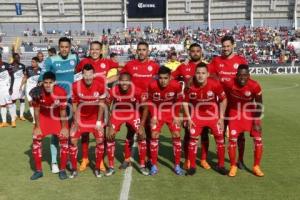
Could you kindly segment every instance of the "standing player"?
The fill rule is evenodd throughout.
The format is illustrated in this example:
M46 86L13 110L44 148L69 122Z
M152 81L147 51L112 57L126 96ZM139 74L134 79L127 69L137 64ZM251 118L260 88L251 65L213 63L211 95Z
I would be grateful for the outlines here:
M25 70L24 76L22 82L20 86L20 93L22 90L24 85L26 85L25 87L26 95L29 105L29 109L32 117L33 119L33 124L35 123L34 118L34 110L32 106L32 99L28 92L32 91L30 90L37 86L39 75L40 77L41 69L38 64L38 59L37 57L33 57L31 61L31 66L27 67Z
M179 115L180 110L182 102L182 88L180 84L175 80L171 80L171 71L169 68L162 66L159 70L158 75L158 79L151 82L148 88L149 108L150 113L151 117L151 130L152 130L150 147L151 155L151 165L152 163L150 174L154 175L158 173L157 162L158 155L159 135L162 128L164 124L167 124L171 133L172 137L174 157L174 172L178 175L183 175L183 171L180 166L181 150L180 128Z
M7 120L7 109L8 109L11 116L11 119L15 119L16 118L14 110L13 105L11 98L12 88L12 83L11 79L13 79L13 77L9 70L10 70L10 68L9 64L2 61L2 55L0 54L0 100L1 113L2 123L0 123L0 128L9 126L8 125Z
M20 58L19 54L15 53L13 55L13 61L10 66L12 68L10 69L14 77L12 80L13 84L13 90L11 96L13 103L14 112L16 113L16 101L19 100L20 104L20 120L25 121L24 114L23 116L25 109L25 91L23 87L21 91L20 89L20 86L22 82L23 76L24 78L25 69L25 65L21 63L20 62ZM15 119L12 119L12 126L15 127L16 127Z
M147 94L147 89L149 84L157 74L159 69L159 65L154 61L149 59L149 47L148 43L142 41L137 44L137 54L138 58L127 62L121 72L122 73L126 72L126 73L130 74L133 85L141 90L142 94ZM129 166L130 164L131 147L133 143L134 130L131 130L129 126L128 129L127 140L126 138L124 149L125 160L120 167L124 169ZM147 138L146 137L147 145L147 155L150 159L150 146L151 130L149 120L149 116L145 126L145 130Z
M189 85L189 82L191 79L195 74L195 70L197 65L202 62L202 53L203 55L202 49L200 45L196 43L194 43L190 45L189 50L190 61L188 63L184 63L179 66L172 74L172 77L176 79L183 80L183 81L185 85ZM201 135L201 159L200 163L202 167L206 169L210 169L210 165L206 162L207 153L208 153L209 142L208 133L208 129L204 128L203 131ZM188 127L184 126L185 133L184 138L184 143L185 163L184 168L187 169L189 168L188 152L189 138L189 132ZM184 125L186 125L185 122Z
M74 122L72 126L71 132L70 137L71 135L70 157L72 165L72 171L70 177L71 178L77 177L77 158L78 150L77 143L83 133L89 132L93 133L96 140L96 144L95 153L96 157L95 168L95 173L96 177L102 177L103 175L100 169L100 162L102 161L104 152L104 123L103 118L106 93L105 81L98 79L94 78L94 70L93 65L87 64L82 68L83 79L80 80L73 83L72 88L72 99Z
M106 174L108 176L112 175L115 171L114 170L114 162L115 140L115 136L120 130L121 125L125 123L138 135L138 143L140 166L140 170L143 175L149 175L149 173L145 166L146 146L145 134L143 130L140 126L144 127L147 115L147 109L143 109L143 113L140 117L139 111L139 107L145 106L145 96L142 96L140 88L135 88L132 84L130 75L127 73L122 73L119 78L119 83L110 90L109 100L112 104L112 111L109 122L110 122L107 135L107 152L109 164L109 168Z
M76 68L76 73L77 73L81 72L85 64L90 64L94 67L95 71L95 76L100 79L105 80L106 80L107 84L114 82L117 78L117 75L112 76L107 79L106 79L108 72L112 69L116 69L119 67L119 63L111 59L102 58L102 52L103 44L98 41L92 41L90 45L90 57L84 59L80 61L80 62ZM79 171L84 171L87 167L89 163L88 154L89 137L88 133L86 133L82 135L81 145L82 143L82 160L81 164L79 168ZM102 166L104 166L102 162L101 163L102 167L100 168L105 168Z
M186 88L185 95L185 102L184 107L185 115L187 116L190 134L189 145L189 153L190 167L188 170L188 175L193 175L196 171L196 162L197 146L198 138L202 133L203 128L206 127L210 128L213 135L215 139L217 149L218 163L217 169L221 174L225 175L226 171L224 167L225 151L223 132L224 124L224 115L227 104L226 96L222 86L218 81L211 78L208 78L209 76L207 65L205 63L201 63L197 65L195 75L190 86ZM191 111L189 111L189 102L191 105Z
M75 68L79 61L77 55L71 53L71 40L66 37L61 37L58 42L59 50L59 54L54 56L48 57L45 61L43 69L42 67L42 72L39 78L39 81L45 72L49 71L53 72L56 76L57 84L65 89L67 93L68 97L68 102L70 105L71 99L71 87L74 80L74 76ZM52 173L58 173L59 169L57 163L57 149L56 136L52 136L51 138L50 151L51 149L52 166L51 164ZM40 99L40 92L41 90L39 86L31 90L31 95L33 99ZM68 117L71 118L71 113L67 106Z
M222 55L217 57L213 58L210 64L209 65L209 69L211 76L216 78L220 80L222 84L226 84L225 83L230 81L235 78L237 71L238 66L241 64L247 64L247 62L244 57L238 55L233 51L234 49L234 40L232 36L224 36L221 41L222 45ZM243 133L239 134L238 143L239 154L238 161L238 166L240 169L244 169L244 164L243 159L245 144L245 138ZM226 132L227 121L225 121L225 130Z
M262 155L263 149L261 127L261 121L260 121L262 110L262 91L260 85L255 81L250 78L249 70L248 65L239 65L237 71L236 78L225 84L225 88L229 103L228 107L229 125L228 123L229 131L229 145L228 149L231 166L230 169L229 176L232 177L236 176L237 171L236 158L236 147L237 139L241 133L246 132L244 131L250 132L251 137L253 137L254 145L254 158L253 173L257 176L261 177L265 175L260 168L260 163Z
M41 96L39 100L34 100L32 104L34 108L34 112L35 124L33 131L33 139L32 152L35 164L36 171L34 173L31 177L31 180L35 180L43 176L42 167L42 139L46 136L50 134L55 134L59 138L60 148L60 167L59 178L62 180L67 178L66 170L66 166L68 151L68 141L69 133L68 126L66 109L67 105L67 94L64 89L59 86L55 84L56 76L51 72L46 72L43 76L43 80L42 87Z

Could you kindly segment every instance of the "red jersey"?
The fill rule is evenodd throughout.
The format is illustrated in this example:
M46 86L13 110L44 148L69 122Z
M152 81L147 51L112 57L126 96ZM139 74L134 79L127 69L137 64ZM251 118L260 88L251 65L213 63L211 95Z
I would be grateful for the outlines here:
M145 101L145 97L142 96L142 91L138 88L137 88L134 90L130 87L127 92L126 94L121 93L120 89L118 85L115 85L109 92L109 99L108 97L109 102L113 102L114 106L114 111L122 110L126 110L127 111L132 109L136 112L137 104L142 102Z
M80 114L79 117L80 117L79 121L91 121L89 120L95 121L97 120L98 114L99 105L98 104L100 99L104 99L106 96L104 83L99 80L94 80L90 87L87 87L84 81L85 80L81 80L74 82L72 85L72 99L73 103L77 103L78 105L78 110Z
M97 74L97 76L102 76L106 77L109 70L114 69L112 68L117 68L119 67L119 63L112 61L114 60L103 58L96 60L96 61L91 58L84 58L84 59L80 61L76 68L76 73L81 72L85 64L90 64L94 67L95 71L95 74Z
M207 83L205 86L201 87L197 86L193 83L185 92L185 101L192 104L193 107L192 114L194 116L219 118L218 109L218 101L222 101L227 98L226 97L225 93L222 86L218 80L215 80L211 78L207 78Z
M33 107L40 107L40 115L42 115L45 117L50 118L54 120L59 120L60 122L60 110L65 109L66 109L67 105L67 94L65 90L61 87L57 85L55 85L52 93L47 93L43 88L42 92L41 97L38 101L33 101Z
M181 85L175 80L171 80L168 85L164 88L161 88L159 85L158 80L154 80L149 84L148 91L148 100L149 102L154 104L153 106L149 106L149 110L153 117L153 114L157 113L157 112L159 108L159 112L163 112L165 111L170 112L174 105L176 106L174 111L176 115L178 115L180 110L180 105L179 105L175 103L180 102L183 100L182 93L181 94L182 89Z
M155 62L152 60L148 60L144 62L140 62L139 60L135 59L136 60L129 61L124 67L121 72L126 72L130 74L131 76L132 83L137 87L139 88L144 92L146 91L149 84L157 74L159 69L159 65Z
M197 64L194 62L190 61L187 66L185 63L184 65L184 63L179 66L173 73L172 71L172 77L174 78L183 77L185 82L186 83L187 83L189 79L193 77L195 75L195 71Z
M255 105L251 102L254 102L255 97L258 96L262 95L262 91L260 86L259 83L251 79L249 79L246 85L242 87L237 84L236 79L234 79L229 82L223 85L226 92L228 99L228 104L227 108L229 109L229 116L231 117L237 113L239 111L243 112L247 111L244 109L253 109Z
M216 74L219 79L221 82L221 83L230 81L231 80L235 78L239 64L247 64L247 62L244 57L238 55L234 55L233 57L229 59L226 57L222 56L218 56L212 59L211 63L209 63L208 67L210 74Z

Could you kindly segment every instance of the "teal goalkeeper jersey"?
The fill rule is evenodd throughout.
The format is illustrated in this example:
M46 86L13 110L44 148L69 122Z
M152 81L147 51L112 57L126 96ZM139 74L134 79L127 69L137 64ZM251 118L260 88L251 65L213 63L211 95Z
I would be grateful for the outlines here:
M38 80L42 80L42 77L45 72L49 71L53 72L56 76L56 83L67 91L68 97L69 99L71 96L71 88L72 84L74 81L74 75L75 69L79 61L78 55L74 54L69 54L69 56L65 59L63 59L60 55L56 55L51 57L49 57L45 60L43 69L41 74Z

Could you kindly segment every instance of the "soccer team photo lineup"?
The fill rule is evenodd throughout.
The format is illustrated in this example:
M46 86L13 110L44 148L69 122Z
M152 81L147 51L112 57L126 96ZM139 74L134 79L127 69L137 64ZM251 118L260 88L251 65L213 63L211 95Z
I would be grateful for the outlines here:
M299 152L300 112L300 32L298 20L300 16L300 3L296 0L115 0L108 1L100 0L26 0L8 1L0 0L0 129L1 141L0 200L71 199L150 199L207 199L211 200L260 199L298 199L300 194Z

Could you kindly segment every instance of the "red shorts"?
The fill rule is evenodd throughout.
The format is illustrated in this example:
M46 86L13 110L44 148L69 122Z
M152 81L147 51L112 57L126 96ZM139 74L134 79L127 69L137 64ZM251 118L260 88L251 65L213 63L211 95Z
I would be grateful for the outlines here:
M125 123L133 128L135 132L137 132L139 128L140 124L140 116L138 111L132 112L119 112L113 111L110 117L110 122L112 126L115 131L115 132L119 132L120 130L121 125Z
M151 130L154 132L159 132L159 133L161 132L161 128L162 128L164 124L167 124L168 128L169 128L170 132L180 132L181 128L176 124L173 123L174 118L171 114L171 112L163 112L165 113L161 113L161 117L157 120L157 124L153 127L151 127Z
M195 127L191 128L190 131L190 136L193 137L199 137L202 133L203 128L207 127L211 129L212 134L216 137L221 136L223 136L223 133L219 128L217 124L218 122L218 120L202 120L192 118L193 123L194 121Z
M234 139L238 138L239 134L245 132L250 132L250 136L253 137L261 137L261 131L259 131L253 130L253 120L240 119L238 120L229 120L229 125L228 123L229 131L229 139ZM260 120L257 120L257 123L260 123Z
M40 123L40 127L42 134L37 136L33 136L34 139L41 139L47 136L48 135L57 135L59 139L67 139L67 137L60 135L61 128L61 122L60 118L52 118L48 116L40 114L39 119Z
M93 133L95 139L103 139L104 137L104 133L96 129L96 124L97 120L88 120L84 121L82 120L78 126L78 128L76 132L74 132L70 131L70 135L71 139L78 139L80 138L82 134L87 133Z

